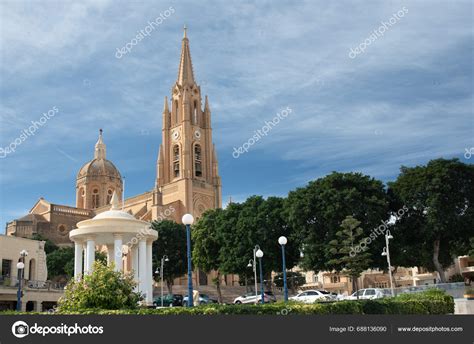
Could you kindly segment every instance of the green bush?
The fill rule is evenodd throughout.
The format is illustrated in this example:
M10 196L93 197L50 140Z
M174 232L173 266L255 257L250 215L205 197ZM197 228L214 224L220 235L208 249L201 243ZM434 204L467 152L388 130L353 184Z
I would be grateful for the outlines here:
M95 260L92 274L86 275L80 280L71 280L66 287L65 295L61 297L58 303L58 310L62 313L74 312L91 309L106 309L111 310L122 309L133 309L138 307L138 303L141 298L140 294L134 292L135 283L132 275L127 275L119 271L114 271L113 264L108 267L105 263Z
M325 302L310 304L291 302L286 303L282 302L260 305L220 305L216 304L199 306L190 308L184 307L174 307L157 309L135 308L128 302L123 308L127 307L130 309L101 309L97 306L86 308L75 307L60 308L60 314L77 314L90 315L94 314L105 315L133 314L142 315L257 315L311 315L334 314L447 314L454 313L454 302L452 297L439 290L430 290L422 293L401 295L393 298L387 298L372 300ZM11 311L0 314L19 314Z

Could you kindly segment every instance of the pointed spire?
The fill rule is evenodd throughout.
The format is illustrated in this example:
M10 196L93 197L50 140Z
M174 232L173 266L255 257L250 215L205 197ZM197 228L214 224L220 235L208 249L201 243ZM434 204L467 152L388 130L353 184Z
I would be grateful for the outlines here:
M190 84L194 84L194 79L192 63L190 52L189 43L187 36L187 29L185 25L184 29L184 33L182 43L181 55L178 75L177 84L182 86L187 83Z
M94 158L97 159L105 159L106 157L106 145L104 144L102 135L103 131L102 129L99 129L99 137L97 142L95 146Z
M111 199L111 203L110 201L111 206L111 210L119 210L119 200L117 195L115 191L114 191L112 196Z
M206 94L205 99L205 106L204 111L206 112L210 112L210 108L208 100L208 96Z

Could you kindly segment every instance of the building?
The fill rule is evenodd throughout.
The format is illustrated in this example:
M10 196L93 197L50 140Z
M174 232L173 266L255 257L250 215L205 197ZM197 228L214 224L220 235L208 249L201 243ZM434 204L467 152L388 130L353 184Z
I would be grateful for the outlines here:
M170 100L165 96L162 114L162 144L157 148L156 175L153 189L123 200L123 181L120 171L107 157L103 131L99 129L99 136L94 148L93 159L87 162L80 168L75 181L76 207L54 204L41 197L26 215L7 223L6 235L28 238L38 235L42 238L50 240L59 246L73 246L68 234L76 228L77 223L89 219L110 209L110 201L115 191L124 210L139 220L151 222L157 220L169 219L179 223L184 213L191 213L195 219L208 209L222 207L221 179L219 175L216 150L212 138L211 111L207 95L203 99L200 87L195 79L191 57L189 40L185 28L181 49L181 53L176 82L172 85ZM196 271L195 277L196 285L208 283L213 277ZM177 279L176 283L181 283L182 279Z
M20 259L20 252L25 249L28 253L24 260L23 287L22 311L45 311L55 306L57 301L63 294L63 285L47 281L47 276L46 255L44 251L44 241L33 240L11 236L0 235L0 260L1 264L0 277L0 310L16 309L17 301L18 279L19 272L16 266Z

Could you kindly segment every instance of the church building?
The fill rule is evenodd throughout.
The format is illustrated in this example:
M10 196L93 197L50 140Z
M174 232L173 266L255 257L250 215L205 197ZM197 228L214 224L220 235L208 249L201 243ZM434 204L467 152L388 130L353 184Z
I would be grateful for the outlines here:
M151 222L167 219L179 222L185 213L190 213L197 219L207 209L222 207L221 180L218 171L218 164L216 150L212 140L211 111L207 95L203 100L200 87L195 80L188 37L185 28L182 44L177 80L171 88L171 98L165 97L162 115L162 142L158 149L156 168L156 178L153 189L138 195L127 198L123 201L123 179L117 167L107 158L104 134L100 129L98 140L95 146L93 159L83 165L77 174L75 188L76 202L75 207L50 203L41 197L26 215L7 223L6 235L31 238L34 234L38 234L60 246L72 246L68 233L76 228L76 224L110 209L110 203L113 193L117 194L124 210L138 219Z

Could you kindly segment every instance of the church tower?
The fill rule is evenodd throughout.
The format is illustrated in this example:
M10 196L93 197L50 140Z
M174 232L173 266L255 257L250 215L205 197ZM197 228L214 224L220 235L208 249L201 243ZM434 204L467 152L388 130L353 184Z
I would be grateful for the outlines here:
M159 149L157 165L157 176L153 201L153 219L158 219L158 213L165 205L180 202L179 214L175 214L175 218L181 219L181 214L190 213L195 217L199 217L206 209L222 207L221 192L221 181L218 171L218 165L216 151L212 141L211 112L207 96L202 105L201 89L195 80L186 29L185 27L182 42L180 62L177 79L171 90L170 103L165 96L162 118L162 143Z

